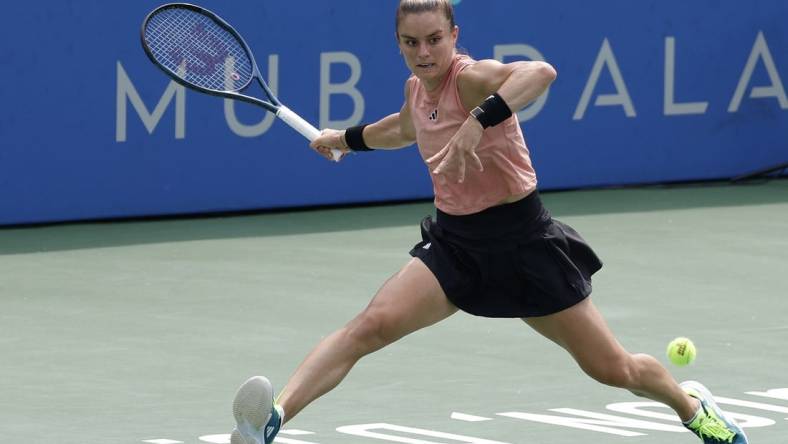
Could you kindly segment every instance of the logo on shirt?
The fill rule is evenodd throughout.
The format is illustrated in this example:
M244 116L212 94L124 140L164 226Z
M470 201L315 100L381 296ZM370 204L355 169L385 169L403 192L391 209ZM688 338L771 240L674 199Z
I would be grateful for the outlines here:
M430 113L429 117L428 117L430 121L437 121L438 117L438 109L436 108Z

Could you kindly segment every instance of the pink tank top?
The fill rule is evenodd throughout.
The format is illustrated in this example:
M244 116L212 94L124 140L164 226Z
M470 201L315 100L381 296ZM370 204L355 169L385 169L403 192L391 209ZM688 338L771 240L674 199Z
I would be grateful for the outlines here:
M484 172L479 172L472 165L467 167L464 182L459 184L430 173L433 183L436 207L445 213L459 215L476 213L497 204L510 196L530 192L536 188L537 180L517 117L514 115L505 121L485 130L476 151L484 167ZM428 92L416 76L411 76L407 82L409 95L408 99L420 154L425 161L442 149L454 135L470 114L462 105L457 87L457 77L460 72L475 61L467 56L457 55L454 60L443 83L438 89Z

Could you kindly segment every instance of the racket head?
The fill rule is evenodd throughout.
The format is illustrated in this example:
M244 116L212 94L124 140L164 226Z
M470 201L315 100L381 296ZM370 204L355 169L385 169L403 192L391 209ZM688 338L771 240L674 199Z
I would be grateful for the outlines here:
M217 15L202 7L186 3L171 3L160 6L149 13L143 22L141 29L142 46L153 63L174 79L185 86L207 93L244 99L238 92L247 87L256 76L275 105L279 105L261 78L251 51L246 43L237 31Z

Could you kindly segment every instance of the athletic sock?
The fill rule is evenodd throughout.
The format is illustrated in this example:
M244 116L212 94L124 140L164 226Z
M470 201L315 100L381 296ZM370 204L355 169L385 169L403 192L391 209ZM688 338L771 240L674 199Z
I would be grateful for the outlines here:
M682 421L683 425L687 426L685 427L690 427L703 413L703 405L701 401L694 397L691 398L698 400L698 407L695 413L690 419L686 421Z

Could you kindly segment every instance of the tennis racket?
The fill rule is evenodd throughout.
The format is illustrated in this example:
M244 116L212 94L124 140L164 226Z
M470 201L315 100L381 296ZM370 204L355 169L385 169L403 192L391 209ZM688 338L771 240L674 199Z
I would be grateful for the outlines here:
M255 104L273 113L311 142L320 135L320 131L281 103L265 82L261 75L250 49L238 32L225 21L211 11L195 5L183 3L173 3L160 6L148 14L142 25L141 38L144 50L153 63L180 84L200 92ZM267 100L243 94L255 78L267 96ZM332 149L333 160L338 161L342 154L338 149Z

